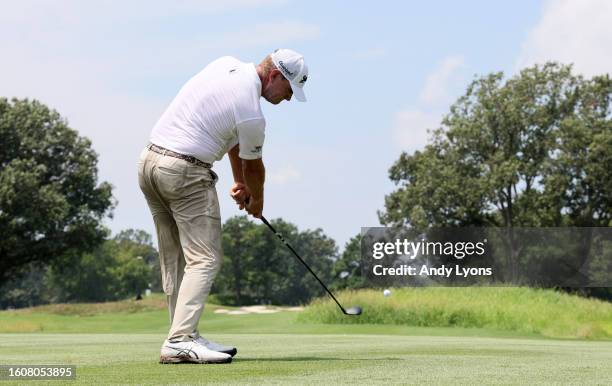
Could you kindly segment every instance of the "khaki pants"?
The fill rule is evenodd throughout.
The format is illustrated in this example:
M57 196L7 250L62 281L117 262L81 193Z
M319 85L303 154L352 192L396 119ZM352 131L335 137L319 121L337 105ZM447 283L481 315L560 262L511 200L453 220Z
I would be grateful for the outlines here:
M167 295L171 326L168 339L186 341L196 336L199 320L214 279L220 268L222 259L220 210L215 185L218 178L212 170L192 164L184 160L156 153L145 148L141 154L138 164L139 185L145 197L153 217L157 233L163 290Z

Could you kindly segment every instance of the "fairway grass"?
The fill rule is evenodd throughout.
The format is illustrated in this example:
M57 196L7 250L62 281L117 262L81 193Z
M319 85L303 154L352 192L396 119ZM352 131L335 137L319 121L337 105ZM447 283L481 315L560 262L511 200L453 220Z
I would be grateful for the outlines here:
M545 340L505 338L406 336L392 336L361 334L212 334L211 339L237 345L239 352L233 363L228 365L162 365L157 363L163 334L1 334L0 339L0 364L71 364L77 367L77 380L65 384L117 384L126 383L149 384L179 383L184 384L211 383L292 384L296 383L345 384L417 383L422 384L608 384L612 381L612 342L598 342ZM54 386L58 381L48 381Z
M372 325L368 324L350 325L298 322L299 313L286 311L272 314L255 314L231 315L214 313L215 306L207 306L200 322L199 330L223 333L248 334L370 334L393 335L462 336L517 337L525 338L529 337L540 338L537 334L518 334L514 332L472 328L436 328L394 325ZM0 311L0 334L9 333L141 333L165 334L168 330L168 316L166 310L146 311L137 313L113 312L85 316L39 313L28 310Z
M503 328L498 325L462 326L456 324L437 326L385 323L393 304L402 310L401 291L394 290L390 299L377 292L341 293L341 300L348 304L356 302L364 306L364 314L359 317L345 317L332 305L320 302L303 312L282 311L277 313L232 315L215 313L216 305L207 305L198 329L204 336L220 343L237 345L239 352L230 365L162 365L158 363L160 347L168 330L168 317L162 297L155 296L142 302L127 301L101 304L56 305L0 312L0 364L55 364L74 365L77 369L76 381L46 381L50 384L202 384L207 383L242 384L457 384L612 384L612 341L606 338L571 336L553 339L540 331ZM533 298L523 297L530 310L551 313L545 320L558 317L561 327L573 318L580 321L606 321L607 305L573 299L557 298L555 294L542 293L535 305ZM542 319L528 313L507 293L494 301L506 305L529 325ZM447 312L455 310L452 299L435 290L420 298L420 307L445 304ZM463 307L486 304L485 297L471 299L473 294L456 292L454 300L462 298ZM559 306L566 307L564 316L555 313L554 298ZM318 319L313 316L328 315L332 321ZM39 381L24 381L20 384L45 384ZM0 386L17 383L1 381ZM424 320L435 320L425 313ZM489 303L487 310L496 309Z

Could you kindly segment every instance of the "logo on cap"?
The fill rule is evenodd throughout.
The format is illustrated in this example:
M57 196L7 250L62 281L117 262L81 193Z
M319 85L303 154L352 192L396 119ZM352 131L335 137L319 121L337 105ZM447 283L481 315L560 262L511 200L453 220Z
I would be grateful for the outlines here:
M293 74L284 64L282 60L278 62L280 67L290 76L294 76L294 72Z
M305 83L307 80L307 75L305 75L301 78L303 79L298 83Z

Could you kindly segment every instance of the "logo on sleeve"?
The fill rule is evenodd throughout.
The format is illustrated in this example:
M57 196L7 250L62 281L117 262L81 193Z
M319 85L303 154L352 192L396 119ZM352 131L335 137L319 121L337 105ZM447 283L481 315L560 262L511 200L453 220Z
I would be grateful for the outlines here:
M303 79L298 83L305 83L307 80L307 75L305 75L301 78Z
M262 149L262 146L256 146L254 150L251 150L252 153L261 153Z

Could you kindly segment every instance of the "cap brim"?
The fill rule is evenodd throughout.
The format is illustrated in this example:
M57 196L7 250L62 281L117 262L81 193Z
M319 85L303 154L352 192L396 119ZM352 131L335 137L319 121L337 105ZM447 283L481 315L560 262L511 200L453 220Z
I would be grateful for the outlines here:
M290 83L291 87L293 92L293 94L298 101L302 102L306 102L307 100L302 87L296 86L291 82Z

